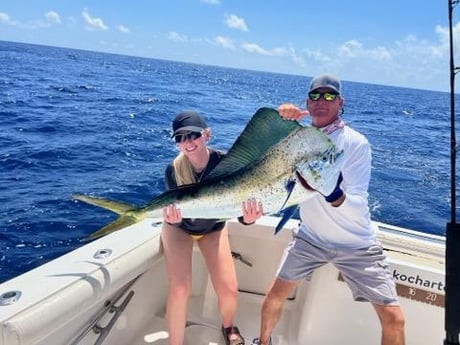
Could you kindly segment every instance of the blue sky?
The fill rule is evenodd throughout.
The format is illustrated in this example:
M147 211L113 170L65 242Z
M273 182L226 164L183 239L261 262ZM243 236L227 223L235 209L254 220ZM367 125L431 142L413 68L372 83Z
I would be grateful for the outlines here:
M324 73L332 73L344 80L443 91L449 91L448 9L447 0L390 0L386 1L356 0L351 1L335 0L322 1L296 0L135 0L128 1L100 0L75 1L53 0L0 0L0 40L32 43L204 64L309 76ZM460 32L460 5L454 17L454 32ZM456 61L460 64L460 51Z

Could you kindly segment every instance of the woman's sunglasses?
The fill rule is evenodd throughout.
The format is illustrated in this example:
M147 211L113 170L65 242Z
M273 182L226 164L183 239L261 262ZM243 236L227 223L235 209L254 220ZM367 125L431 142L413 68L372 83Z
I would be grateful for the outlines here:
M337 98L338 94L337 93L329 92L319 93L321 92L309 92L308 95L309 99L313 101L318 101L322 96L325 101L333 101Z
M177 143L181 143L186 141L187 140L195 140L201 137L202 136L202 132L188 132L186 133L180 133L175 135L174 138L175 142Z

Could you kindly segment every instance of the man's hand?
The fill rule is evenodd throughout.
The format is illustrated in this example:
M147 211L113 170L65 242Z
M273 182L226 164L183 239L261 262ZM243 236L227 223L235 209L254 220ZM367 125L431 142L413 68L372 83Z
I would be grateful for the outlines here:
M309 115L309 114L308 110L302 110L300 109L296 106L293 104L287 103L279 106L277 110L282 118L286 120L294 120L298 121L302 119L304 116Z

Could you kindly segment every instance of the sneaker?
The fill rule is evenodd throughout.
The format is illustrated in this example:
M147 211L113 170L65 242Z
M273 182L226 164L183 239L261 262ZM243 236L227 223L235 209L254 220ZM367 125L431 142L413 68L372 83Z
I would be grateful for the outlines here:
M260 345L261 343L260 339L258 338L254 338L252 341L251 345ZM272 345L271 337L270 336L268 345Z

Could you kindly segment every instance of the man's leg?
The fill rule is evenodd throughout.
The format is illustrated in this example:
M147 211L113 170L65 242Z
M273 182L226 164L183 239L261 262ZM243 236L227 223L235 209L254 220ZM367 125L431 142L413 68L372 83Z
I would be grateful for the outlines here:
M381 345L405 345L405 340L404 327L405 321L403 313L399 306L389 306L374 304L373 305L379 317L382 329L382 334Z
M283 306L285 301L291 292L297 285L298 282L282 280L277 277L274 282L267 295L265 298L262 308L261 315L260 342L261 345L268 345L271 333L273 329L280 319Z

